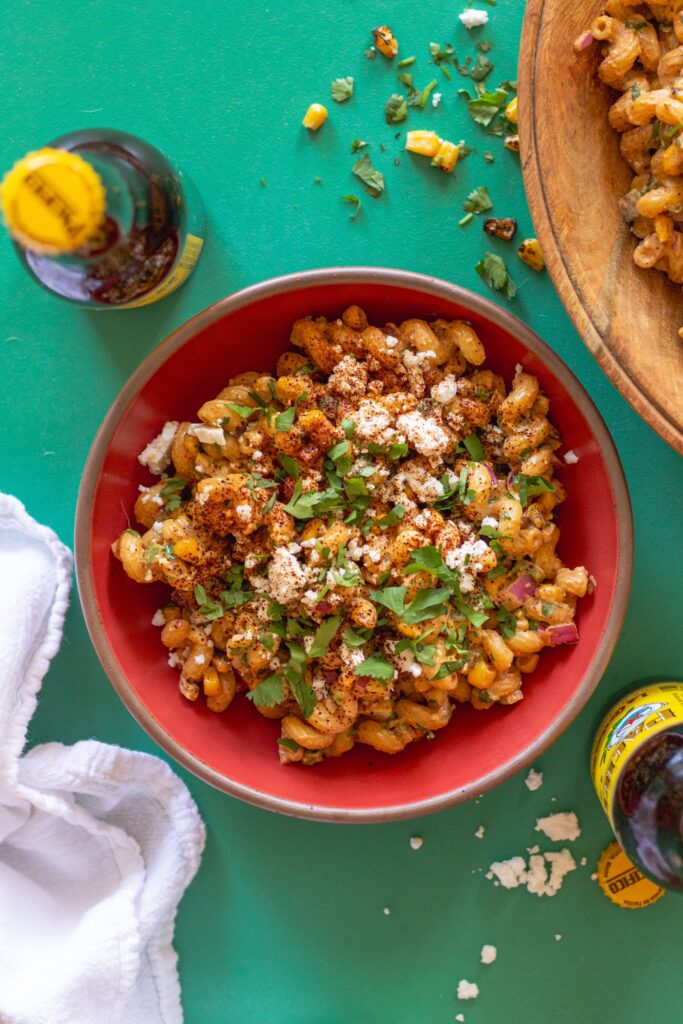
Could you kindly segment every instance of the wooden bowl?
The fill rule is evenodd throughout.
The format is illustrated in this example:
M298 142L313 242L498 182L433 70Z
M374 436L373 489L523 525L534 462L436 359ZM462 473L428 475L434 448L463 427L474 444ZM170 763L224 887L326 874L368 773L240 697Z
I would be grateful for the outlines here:
M111 407L92 445L80 488L76 522L77 581L88 629L106 672L133 716L169 754L201 778L232 795L270 810L323 820L355 822L381 821L435 811L483 792L534 761L577 715L598 683L616 642L629 595L633 542L628 493L616 450L591 399L560 358L522 323L491 302L452 284L404 271L373 268L330 268L282 277L250 287L207 308L168 337L141 363ZM354 301L362 305L375 324L415 317L464 318L472 322L484 342L490 367L510 379L518 362L538 377L565 445L580 457L577 465L557 467L569 495L559 512L561 556L567 565L586 564L597 579L597 589L578 607L579 644L547 651L536 672L524 682L525 699L518 705L481 712L459 705L449 726L432 742L413 744L402 754L392 758L362 746L313 768L280 766L275 745L281 724L261 717L241 693L225 715L212 714L201 700L192 705L179 695L177 672L169 668L158 630L149 623L155 610L168 599L168 590L160 584L141 586L128 579L109 547L125 526L140 486L150 478L135 456L166 420L192 418L197 408L235 374L256 368L271 373L279 354L287 348L292 322L314 311L333 318Z
M618 135L607 124L607 109L617 95L594 76L601 49L596 43L579 56L574 53L573 41L603 9L600 0L528 0L520 48L519 77L521 158L527 196L535 228L553 282L582 339L610 379L638 414L675 449L683 454L683 345L676 332L683 323L682 289L658 272L636 268L632 258L635 241L619 212L618 199L629 190L632 171L620 156Z

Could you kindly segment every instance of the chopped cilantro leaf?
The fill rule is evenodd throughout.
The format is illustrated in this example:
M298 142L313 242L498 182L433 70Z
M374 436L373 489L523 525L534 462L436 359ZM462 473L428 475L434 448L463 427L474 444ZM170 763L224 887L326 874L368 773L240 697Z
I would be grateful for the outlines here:
M221 604L213 601L207 594L205 588L201 585L197 584L194 588L194 594L198 607L199 613L209 620L217 619L224 615L224 610Z
M474 121L484 127L488 127L501 109L504 107L508 99L508 92L502 88L498 88L493 92L485 92L475 98L469 98L468 107L469 112Z
M394 666L385 658L378 654L372 654L360 664L353 669L353 674L360 676L368 676L375 679L382 680L392 680L394 676L395 672Z
M471 191L463 205L463 209L468 212L479 213L492 209L493 205L488 190L486 186L479 186Z
M470 71L470 77L475 81L483 81L493 69L494 66L490 59L485 56L480 52L473 66Z
M282 673L278 672L266 678L247 694L247 698L259 706L274 707L284 699L284 689Z
M352 173L361 179L366 186L367 191L372 195L376 197L384 191L385 186L384 177L382 173L374 168L371 160L368 154L366 153L357 159L352 168Z
M297 752L299 749L299 745L292 739L288 737L282 737L277 740L278 745L286 748L293 752Z
M351 419L343 419L341 425L345 435L347 439L352 439L355 433L356 426L355 422Z
M405 507L399 504L395 506L392 510L377 521L377 525L382 529L397 525L405 516Z
M342 201L354 204L354 207L352 211L349 215L349 219L355 219L362 208L362 203L360 198L354 194L350 193L341 196Z
M315 632L312 645L308 653L308 658L323 658L327 652L330 643L336 634L341 623L341 616L337 615L326 619L322 622Z
M477 462L481 462L485 456L484 448L480 439L474 432L470 435L463 439L463 443L469 454L472 459Z
M475 265L475 269L484 282L491 288L502 293L508 299L512 299L516 295L517 289L507 270L505 263L500 256L489 252Z
M354 139L351 144L351 153L354 154L360 150L367 147L368 143L366 141L359 139Z
M289 432L293 425L296 413L296 407L292 406L275 417L275 429L279 432Z
M338 103L342 103L353 97L354 87L354 79L351 75L346 77L338 78L331 83L331 94L334 101Z
M297 460L292 457L279 453L278 458L287 475L298 480L301 475L301 468Z
M385 118L388 124L397 124L406 120L408 116L408 107L406 99L403 95L397 94L392 94L385 105Z
M225 402L224 404L232 411L242 419L246 419L255 411L254 407L234 402Z

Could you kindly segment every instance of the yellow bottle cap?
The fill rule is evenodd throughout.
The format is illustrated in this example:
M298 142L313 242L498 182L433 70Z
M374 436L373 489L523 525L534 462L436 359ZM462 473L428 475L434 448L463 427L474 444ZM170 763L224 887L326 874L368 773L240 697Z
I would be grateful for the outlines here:
M106 194L101 179L91 165L77 154L53 148L45 148L28 154L7 173L0 187L0 202L9 231L18 243L32 251L51 255L73 251L86 242L94 233L102 221L106 207Z
M597 867L597 878L603 892L618 906L628 909L637 909L649 906L658 900L665 894L665 890L645 876L629 859L617 842L613 842L601 854Z

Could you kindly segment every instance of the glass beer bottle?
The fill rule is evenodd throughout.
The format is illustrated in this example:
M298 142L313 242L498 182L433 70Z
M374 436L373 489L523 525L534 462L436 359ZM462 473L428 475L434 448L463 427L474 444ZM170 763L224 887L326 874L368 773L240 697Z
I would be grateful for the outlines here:
M20 261L44 288L61 297L91 308L133 308L155 302L171 293L186 280L196 264L203 246L204 220L202 204L191 181L156 148L133 135L114 130L92 129L69 133L19 160L5 177L0 188L0 203Z
M622 848L634 864L664 888L683 891L683 683L667 682L645 685L619 701L604 718L594 741L591 759L591 770L597 794Z

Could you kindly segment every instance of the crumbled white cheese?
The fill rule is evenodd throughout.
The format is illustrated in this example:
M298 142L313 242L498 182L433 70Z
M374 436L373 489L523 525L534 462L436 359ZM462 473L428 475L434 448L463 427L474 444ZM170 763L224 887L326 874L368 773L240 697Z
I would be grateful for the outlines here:
M564 455L564 460L566 464L575 464L579 462L579 458L573 450L568 450Z
M439 403L439 406L444 406L455 398L458 393L458 383L452 373L442 379L439 384L435 384L431 391L432 398Z
M151 624L158 627L161 627L165 625L166 620L162 608L156 610L151 620Z
M462 24L469 30L473 28L487 24L489 19L488 12L477 9L471 8L460 13L458 17Z
M152 525L151 529L158 534L162 534L163 523L160 521L155 521Z
M356 398L363 394L367 387L368 378L366 366L357 360L354 356L350 354L343 357L333 370L329 377L328 384L332 390L348 398Z
M481 824L474 833L475 837L480 838L480 839L484 837L485 831L485 827Z
M259 461L263 458L263 454L261 450L255 450L252 454L252 459L255 461Z
M580 866L585 867L587 864L587 859L585 856L581 858L580 862Z
M485 516L482 520L482 526L487 526L497 530L500 521L496 518L491 516Z
M391 911L389 907L384 907L383 910L384 915L390 915Z
M532 767L527 775L525 779L525 784L530 791L535 791L539 789L543 782L543 773L535 771Z
M487 965L493 963L497 957L497 948L494 946L486 943L481 950L480 962Z
M416 411L398 416L397 427L405 435L408 442L415 450L429 458L442 455L452 447L451 437L440 425L436 420L424 416Z
M252 508L249 504L245 503L246 504L238 504L235 510L238 517L239 518L246 521L250 520L252 516Z
M307 636L303 637L302 643L305 650L308 655L313 645L314 641L314 637L312 634Z
M187 431L190 436L196 436L199 441L204 444L212 444L225 445L225 437L223 428L219 427L213 427L201 424L191 424Z
M507 860L499 862L492 863L486 877L492 879L494 876L505 889L512 889L518 887L524 880L526 873L526 861L520 856L516 856Z
M310 556L309 560L311 565L315 565L321 563L321 557L317 551L310 552Z
M203 471L202 467L198 464L197 463L194 467L195 472L199 473L203 473Z
M168 665L172 668L178 667L183 664L184 658L182 654L177 651L170 651L168 655Z
M597 873L592 873L590 877L592 879L590 880L596 881L598 877Z
M198 505L202 505L206 504L209 499L210 495L210 489L206 489L201 492L196 494L195 499Z
M477 983L471 983L464 979L458 982L457 993L457 997L461 1000L465 1000L476 999L479 994L479 989Z
M442 97L442 93L438 92L434 92L432 95L432 104L433 108L437 108L441 101Z
M178 421L167 421L158 435L151 441L147 445L138 456L138 460L142 465L146 466L153 475L160 476L171 462L171 452L174 436L179 425Z
M418 500L424 503L431 503L444 495L444 487L440 480L430 474L423 466L410 462L405 464L401 473L397 474L394 480L398 483L404 482L408 484Z
M562 935L560 934L555 934L554 937L555 941L559 941L562 939Z
M395 348L398 343L398 338L392 335L386 335L385 340L387 347L391 349Z
M517 375L522 373L523 371L523 365L520 363L516 363L515 368L515 374Z
M542 831L551 841L574 841L580 836L581 831L576 814L572 812L561 812L537 820L535 831Z
M355 648L347 645L343 640L340 646L339 654L343 667L351 671L359 665L365 660L365 655L362 648Z
M415 678L419 678L422 674L422 669L419 664L413 664L408 669L409 673Z
M530 854L536 854L540 852L540 846L537 844L528 849L527 847L527 853Z
M273 600L281 604L286 604L299 598L307 583L307 575L293 554L283 547L279 547L275 551L268 568L268 582L270 594Z
M460 1013L455 1016L454 1020L460 1023L458 1024L464 1024L465 1018L464 1014Z
M384 444L391 442L395 434L390 413L375 400L365 400L360 403L358 410L352 418L356 424L356 435L361 440Z
M422 847L423 843L423 839L416 836L410 837L410 845L413 850L418 850Z
M194 660L197 665L202 665L206 662L206 658L204 654L197 654L199 655L195 655Z
M375 546L366 545L364 549L364 554L371 563L378 564L382 560L383 554L381 549Z
M524 885L529 893L541 896L554 896L561 887L565 876L577 866L569 850L565 849L559 852L548 852L544 854L531 854L527 865L523 857L517 856L505 861L492 863L486 877L490 879L497 878L499 884L508 890ZM550 877L547 870L546 862L550 865Z
M356 538L351 538L347 546L347 556L354 561L358 561L362 558L364 550L363 545L359 543Z
M447 551L444 559L449 568L458 570L461 576L460 581L460 587L463 592L471 592L474 588L474 576L483 571L484 567L482 559L487 551L491 550L484 540L464 541L458 548Z

